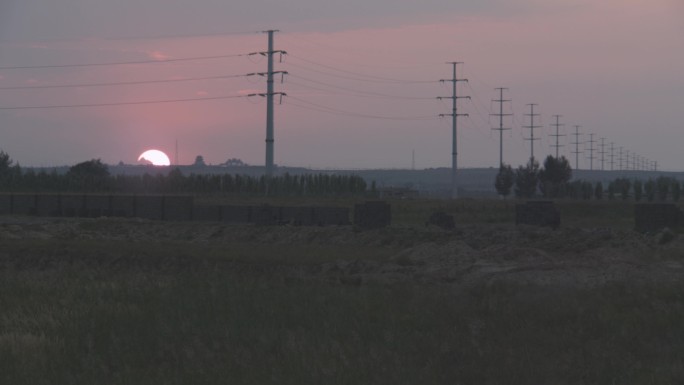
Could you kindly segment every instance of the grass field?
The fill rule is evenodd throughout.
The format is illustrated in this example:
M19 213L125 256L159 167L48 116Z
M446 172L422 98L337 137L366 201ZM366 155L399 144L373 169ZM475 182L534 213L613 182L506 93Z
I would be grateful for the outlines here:
M557 232L512 227L513 202L461 201L393 201L394 226L364 233L347 228L228 226L213 224L159 223L135 220L32 220L8 217L0 227L0 384L647 384L676 384L684 381L684 282L677 279L684 256L684 242L678 238L665 245L631 232L631 206L624 204L562 204L563 228ZM603 262L602 256L618 265L623 255L639 279L615 279L591 285L513 279L510 271L469 276L478 263L522 263L531 255L553 260L555 271L585 269L590 274L610 273L613 265ZM424 279L434 265L433 253L444 266L472 259L458 280ZM432 210L443 210L455 215L460 226L454 233L423 226ZM400 280L380 279L390 267L403 274ZM511 254L496 260L485 257L502 248L512 249ZM421 250L432 250L424 260L415 259ZM648 279L655 270L669 279ZM615 225L612 233L592 231ZM546 267L531 273L544 276ZM674 274L661 266L673 266Z

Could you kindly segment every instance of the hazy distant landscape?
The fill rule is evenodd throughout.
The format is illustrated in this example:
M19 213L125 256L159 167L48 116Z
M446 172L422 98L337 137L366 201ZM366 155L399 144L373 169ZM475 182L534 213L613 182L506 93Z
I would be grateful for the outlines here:
M684 82L684 4L679 0L626 1L526 0L318 1L0 0L0 385L431 384L448 385L609 384L684 384L684 179L682 113Z

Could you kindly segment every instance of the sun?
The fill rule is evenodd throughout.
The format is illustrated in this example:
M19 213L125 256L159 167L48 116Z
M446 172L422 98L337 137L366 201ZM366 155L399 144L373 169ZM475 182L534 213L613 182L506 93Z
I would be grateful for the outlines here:
M163 152L155 149L151 149L144 152L139 156L138 161L145 161L150 163L155 166L170 166L170 160L168 156Z

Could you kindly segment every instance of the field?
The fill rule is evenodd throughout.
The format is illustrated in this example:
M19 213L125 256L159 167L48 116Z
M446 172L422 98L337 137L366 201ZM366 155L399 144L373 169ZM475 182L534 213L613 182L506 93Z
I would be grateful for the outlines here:
M172 223L130 219L56 219L17 217L0 217L0 384L631 384L676 384L684 382L684 280L684 238L674 231L646 236L633 232L632 205L620 202L559 203L563 218L560 230L513 226L514 202L490 200L428 201L393 201L393 226L364 232L350 227L236 226L206 223ZM454 215L458 224L453 232L425 225L426 218L437 209ZM298 205L310 202L289 200L269 203ZM324 204L351 205L354 200L331 201ZM258 199L242 203L268 203Z

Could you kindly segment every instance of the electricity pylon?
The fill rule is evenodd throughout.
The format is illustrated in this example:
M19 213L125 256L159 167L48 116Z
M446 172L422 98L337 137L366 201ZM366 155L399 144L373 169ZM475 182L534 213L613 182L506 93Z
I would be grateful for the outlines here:
M530 141L531 149L531 155L530 159L533 160L534 158L534 140L540 140L540 138L534 138L534 129L542 127L541 125L535 125L534 120L535 116L540 116L540 114L534 114L534 107L539 104L530 103L532 104L527 104L530 108L530 114L524 114L530 117L530 126L524 126L523 128L530 128L530 137L523 139Z
M576 142L570 143L575 145L575 151L571 153L575 154L576 158L576 165L575 169L579 171L579 154L584 152L579 150L579 144L581 143L579 139L580 134L579 129L582 127L579 125L575 125L575 133L573 134L575 137L575 141Z
M464 99L462 98L470 99L470 96L457 96L457 82L467 82L467 79L457 79L457 65L463 62L449 62L453 67L453 79L441 79L440 82L452 82L452 96L437 97L440 99L452 99L452 114L440 114L440 117L448 116L452 116L452 154L451 197L454 199L458 197L457 172L457 124L459 116L468 116L468 114L459 114L457 111L457 103L458 99Z
M550 136L555 137L555 144L550 145L555 148L555 156L558 160L559 156L559 148L564 146L559 144L559 138L567 135L561 134L559 132L560 127L565 126L559 122L562 115L554 115L552 116L556 118L556 123L551 125L555 127L555 134L551 134Z
M512 129L510 128L504 128L503 123L503 116L510 116L514 114L509 113L503 114L503 103L512 101L509 99L503 99L503 91L509 88L495 88L500 91L500 96L498 100L492 100L499 103L499 114L492 114L490 115L499 117L499 128L492 128L492 130L499 131L500 141L500 162L499 164L502 168L504 164L503 161L503 131Z

